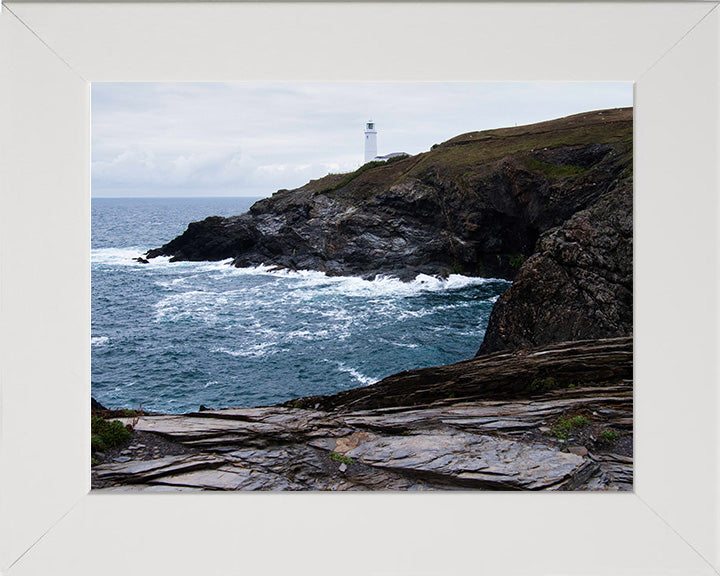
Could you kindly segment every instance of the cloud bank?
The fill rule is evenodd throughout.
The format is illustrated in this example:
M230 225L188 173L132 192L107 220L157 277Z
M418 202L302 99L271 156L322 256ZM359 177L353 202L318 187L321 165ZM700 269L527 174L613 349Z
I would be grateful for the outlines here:
M532 123L590 110L632 105L632 83L264 83L92 83L92 192L95 197L267 196L282 188L293 188L332 172L349 172L363 163L364 123L371 118L378 128L378 153L405 152L412 154L428 150L431 146L465 132Z

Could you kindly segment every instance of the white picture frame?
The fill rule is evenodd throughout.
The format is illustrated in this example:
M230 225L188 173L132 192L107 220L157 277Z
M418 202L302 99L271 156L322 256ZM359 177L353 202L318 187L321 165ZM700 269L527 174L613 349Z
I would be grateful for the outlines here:
M719 264L718 155L720 139L720 13L715 2L607 3L182 3L14 2L6 2L0 14L0 387L0 573L15 576L55 574L347 574L369 576L431 576L476 573L512 575L708 575L720 573L720 392L718 388ZM120 81L345 80L606 80L635 82L635 485L634 493L529 493L335 494L317 493L89 494L90 312L90 81Z

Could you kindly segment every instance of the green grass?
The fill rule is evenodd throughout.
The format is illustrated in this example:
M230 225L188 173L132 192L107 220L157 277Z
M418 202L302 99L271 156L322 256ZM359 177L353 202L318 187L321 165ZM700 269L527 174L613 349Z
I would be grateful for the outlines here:
M481 180L495 171L497 162L504 158L511 158L515 162L554 178L576 175L586 171L582 166L543 163L533 157L534 151L551 150L555 148L603 143L612 144L618 155L632 154L632 114L628 111L611 111L601 116L591 113L534 125L467 133L456 137L425 152L409 157L401 156L392 158L385 162L377 161L366 163L353 172L342 174L331 174L309 182L300 189L302 194L314 195L325 194L339 201L361 202L402 182L417 180L459 181L462 175L469 190Z
M408 156L396 156L398 157L393 157L385 161L373 161L366 163L353 172L347 174L340 180L328 187L318 192L325 194L338 190L346 186L362 174L374 168L384 166L390 165L396 162L404 160L408 158Z
M528 387L528 390L532 392L543 392L552 390L556 389L560 387L560 385L556 379L552 377L548 377L544 378L535 378Z
M330 458L334 461L342 463L348 465L352 463L353 459L352 458L335 452L331 452L330 454Z
M132 432L125 427L120 421L108 421L98 416L92 416L91 421L91 448L93 452L107 450L105 449L121 446L129 442L132 437Z
M552 434L556 437L563 440L567 439L569 433L576 429L581 428L590 424L590 420L586 417L582 415L577 415L575 416L562 418L556 422L552 429Z
M527 391L533 393L542 393L560 389L572 389L581 386L581 383L563 381L559 381L555 378L551 376L541 378L539 377L535 378L527 387Z
M528 169L540 171L552 177L561 177L579 174L587 170L579 166L569 165L565 166L544 163L528 157L528 153L534 150L552 149L557 147L574 146L601 143L616 143L628 149L632 143L632 122L629 117L611 122L589 123L579 120L558 120L549 122L546 126L529 126L468 133L454 138L428 153L413 166L407 175L414 176L421 173L430 166L441 164L447 168L468 168L475 173L480 166L493 164L498 160L508 156L521 155L529 160Z
M610 429L604 429L599 433L599 438L604 441L609 443L614 442L619 438L619 434L615 431Z

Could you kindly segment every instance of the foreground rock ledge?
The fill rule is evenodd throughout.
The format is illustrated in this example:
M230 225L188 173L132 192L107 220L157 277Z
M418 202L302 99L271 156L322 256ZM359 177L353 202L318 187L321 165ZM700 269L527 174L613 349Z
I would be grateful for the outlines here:
M619 431L626 446L632 443L632 338L563 344L479 358L449 366L397 374L377 384L330 397L305 398L292 405L254 408L235 408L178 415L143 416L135 425L138 433L155 434L184 447L182 454L104 464L93 468L93 487L109 490L132 491L219 490L419 490L448 489L521 490L632 490L632 456L617 454L596 437L602 428ZM562 418L581 414L591 422L585 431L561 440L548 433Z

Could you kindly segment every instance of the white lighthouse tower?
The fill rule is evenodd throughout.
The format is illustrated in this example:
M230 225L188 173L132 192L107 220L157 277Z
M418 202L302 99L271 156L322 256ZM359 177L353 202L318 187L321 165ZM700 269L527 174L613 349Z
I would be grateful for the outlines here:
M372 161L377 155L377 133L375 129L374 123L372 120L366 123L365 136L365 163Z

